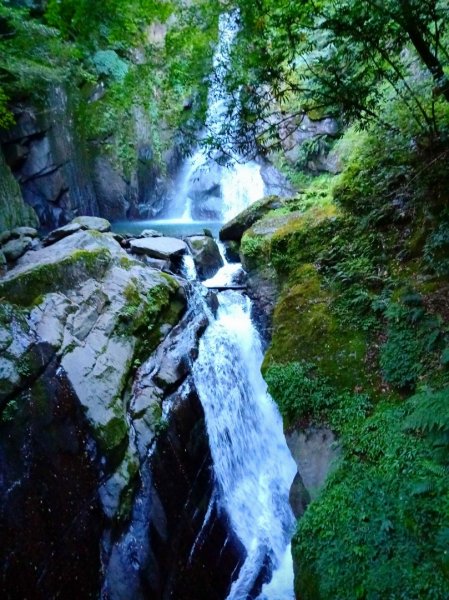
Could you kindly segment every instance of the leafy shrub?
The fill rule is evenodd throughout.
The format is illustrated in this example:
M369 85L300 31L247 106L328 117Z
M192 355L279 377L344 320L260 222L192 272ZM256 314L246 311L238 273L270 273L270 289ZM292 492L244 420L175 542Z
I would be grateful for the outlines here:
M122 82L128 73L128 64L118 56L114 50L99 50L93 55L92 60L96 71L98 75L111 78L113 81Z
M323 410L331 405L333 401L332 390L325 380L313 375L313 364L295 362L284 365L275 364L269 367L265 374L265 379L271 394L278 404L282 415L287 423L293 423L298 420L316 417Z
M435 392L432 388L426 388L415 395L410 399L413 409L403 425L406 430L414 430L426 434L443 455L445 462L449 462L449 386Z
M427 315L421 306L407 306L402 303L392 303L388 309L386 315L389 321L388 338L381 350L380 363L386 381L399 388L409 388L414 386L420 377L429 367L429 363L436 359L436 352L439 348L439 344L441 340L441 323L435 316ZM408 302L412 304L416 302L416 296L410 295ZM407 297L403 298L407 301Z

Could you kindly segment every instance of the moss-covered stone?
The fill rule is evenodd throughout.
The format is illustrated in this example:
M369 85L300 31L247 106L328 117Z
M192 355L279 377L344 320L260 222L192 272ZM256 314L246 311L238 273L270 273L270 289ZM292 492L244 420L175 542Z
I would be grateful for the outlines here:
M220 231L220 240L225 241L240 241L245 231L250 228L253 224L263 218L268 213L283 206L283 200L277 196L268 196L252 204L233 219L224 225Z
M332 294L323 288L320 277L312 264L306 264L299 268L295 277L296 284L284 290L274 313L272 340L263 364L263 372L272 364L281 364L305 361L315 364L320 375L324 376L338 389L352 389L356 387L363 387L366 383L366 377L364 361L366 350L366 341L363 333L341 325L332 311Z
M12 229L18 226L26 226L37 227L39 223L38 217L32 208L26 204L23 200L19 185L15 180L9 168L5 162L2 152L0 150L0 232L8 229Z
M20 272L0 281L0 294L15 304L26 306L30 306L43 294L71 289L82 281L90 277L101 277L111 259L111 254L107 249L102 248L95 250L81 250L75 251L58 262L32 265L29 269Z
M292 213L295 215L274 232L271 239L271 258L276 268L282 272L289 272L299 264L316 261L323 249L325 240L330 239L338 227L338 220L339 212L333 204L322 206L314 206L302 214Z

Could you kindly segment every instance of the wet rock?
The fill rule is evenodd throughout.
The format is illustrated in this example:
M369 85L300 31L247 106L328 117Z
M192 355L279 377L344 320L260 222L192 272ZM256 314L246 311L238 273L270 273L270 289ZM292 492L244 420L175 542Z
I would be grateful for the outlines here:
M233 241L240 242L241 239L245 231L250 228L253 224L264 216L270 211L281 207L283 203L282 199L277 196L268 196L254 203L249 207L243 211L233 219L224 225L220 231L220 240L225 241Z
M54 351L50 345L36 337L32 329L18 309L4 302L0 311L0 347L1 351L0 362L0 409L3 402L12 397L14 393L22 389L35 380L54 356Z
M168 260L179 257L186 253L187 249L186 243L179 239L168 237L159 237L155 238L147 238L130 240L130 248L132 253L148 255L153 258Z
M315 498L324 484L327 477L335 465L340 453L334 433L329 429L322 427L310 427L305 430L295 430L286 436L288 446L298 466L298 471L302 479L305 488L310 495L311 500Z
M161 259L153 258L152 257L143 255L141 258L142 262L151 267L162 271L166 271L170 270L170 261Z
M199 339L207 326L208 322L206 314L201 310L196 312L191 309L183 317L181 321L172 329L153 355L140 367L136 375L129 404L130 413L133 417L133 427L136 433L136 441L142 461L148 452L150 442L154 436L158 419L162 414L161 406L164 398L175 389L180 386L190 371L193 360L197 357Z
M151 458L146 460L141 471L142 484L133 507L131 523L109 550L109 558L105 567L105 581L102 592L105 597L115 600L126 600L130 598L175 598L179 600L197 600L201 598L212 600L222 600L227 597L233 577L244 560L245 552L240 542L232 532L226 517L213 494L214 487L212 462L201 403L189 380L169 399L171 408L165 429L160 432Z
M37 380L3 408L0 417L0 528L1 532L0 561L2 568L0 586L3 598L32 598L38 600L57 597L74 598L74 591L84 598L98 597L100 585L100 537L104 519L97 499L97 488L101 475L94 445L88 435L82 411L67 381L54 359Z
M297 519L301 517L304 513L307 507L311 500L310 495L308 491L305 486L301 476L298 471L295 477L292 484L290 491L289 498L290 505L294 514Z
M240 261L239 249L240 245L237 241L227 241L223 243L225 250L225 255L228 262L233 263L239 263Z
M46 246L50 245L66 237L83 229L87 229L88 228L78 223L73 222L64 226L54 230L47 235L43 240L43 245Z
M0 232L0 245L5 243L9 241L12 237L12 232L9 230L5 230L7 231Z
M32 239L29 237L21 237L17 239L12 239L4 245L2 247L2 251L7 261L11 262L15 261L23 255L32 245Z
M198 276L202 280L210 278L222 267L224 263L217 244L210 236L193 236L186 239L187 243L189 247L194 261Z
M80 216L72 220L72 223L78 224L84 228L101 232L109 232L111 229L111 225L109 221L105 219L97 217L87 216Z
M131 442L130 446L118 468L114 472L101 486L99 490L99 495L105 515L110 519L118 517L123 518L129 517L128 511L130 507L126 505L124 497L138 472L139 468L139 462L135 448Z

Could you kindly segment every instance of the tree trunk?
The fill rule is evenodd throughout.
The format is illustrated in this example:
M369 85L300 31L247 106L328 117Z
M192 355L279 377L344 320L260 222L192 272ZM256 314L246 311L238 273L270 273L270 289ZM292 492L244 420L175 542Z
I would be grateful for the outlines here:
M443 67L437 56L433 52L430 46L425 39L413 14L409 0L400 0L402 22L399 24L404 28L417 52L420 57L431 73L437 85L438 89L443 95L449 103L449 84L444 73Z

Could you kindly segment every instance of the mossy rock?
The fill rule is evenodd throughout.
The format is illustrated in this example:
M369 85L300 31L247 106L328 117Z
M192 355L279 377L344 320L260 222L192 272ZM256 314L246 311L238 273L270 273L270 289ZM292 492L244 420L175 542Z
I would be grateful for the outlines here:
M325 377L339 390L351 389L364 386L367 380L364 362L366 351L366 340L364 334L354 329L343 327L331 310L332 295L322 287L320 278L314 266L306 263L296 273L296 284L283 292L274 312L272 341L265 358L262 369L265 373L270 365L305 361L315 364L319 374Z
M298 211L289 213L285 213L282 209L278 211L271 211L265 216L252 225L244 234L241 242L240 251L241 260L245 270L250 271L266 265L271 259L271 241L276 232L287 226L291 221L301 217L303 212Z
M3 154L0 150L0 232L20 226L24 226L39 227L39 220L33 208L25 203L22 197L19 185L13 176L3 157Z
M279 196L268 196L252 204L233 219L224 225L220 231L220 241L233 241L240 242L245 231L271 211L279 208L283 206L284 202Z
M31 265L30 267L0 281L0 294L11 302L23 306L30 306L44 294L71 289L79 283L91 277L98 278L105 271L111 260L111 254L105 247L95 250L77 250L57 262Z
M332 238L339 225L339 211L332 203L324 206L315 206L304 212L290 219L273 233L271 240L271 258L274 265L280 272L288 272L296 268L299 264L316 261L325 246L325 241Z

